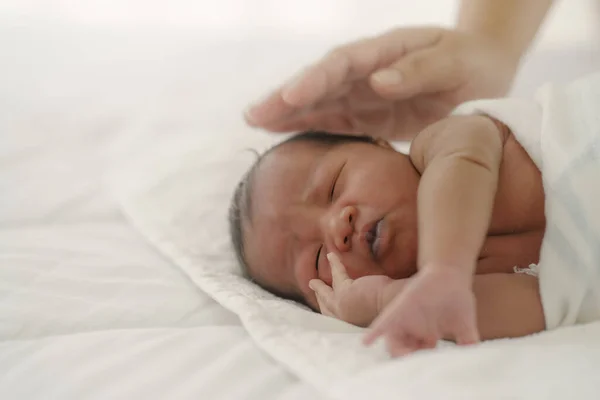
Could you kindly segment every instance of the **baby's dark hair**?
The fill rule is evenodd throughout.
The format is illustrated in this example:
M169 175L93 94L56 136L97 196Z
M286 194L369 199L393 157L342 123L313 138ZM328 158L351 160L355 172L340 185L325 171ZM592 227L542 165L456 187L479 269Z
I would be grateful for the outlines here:
M242 267L242 271L247 278L260 286L264 289L280 297L287 299L305 303L303 299L299 298L283 293L256 280L252 277L245 257L244 238L242 226L242 221L246 218L248 218L251 207L251 196L254 176L263 159L269 154L282 146L287 144L304 142L307 143L313 143L329 147L334 147L346 143L357 142L375 144L375 139L369 136L359 135L336 134L323 131L308 131L297 134L278 144L272 147L262 154L258 155L257 159L245 174L237 185L232 198L228 215L230 236L235 253L238 261Z

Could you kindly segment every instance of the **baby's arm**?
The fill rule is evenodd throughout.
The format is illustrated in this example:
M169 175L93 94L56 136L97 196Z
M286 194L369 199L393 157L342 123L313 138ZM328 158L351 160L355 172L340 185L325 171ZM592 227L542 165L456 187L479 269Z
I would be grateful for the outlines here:
M449 338L460 344L476 343L479 339L476 314L476 300L472 289L473 277L481 247L487 234L492 214L504 144L509 132L507 128L491 119L483 116L458 116L447 118L432 125L419 134L412 144L410 156L416 169L422 174L418 192L418 272L402 292L384 309L371 326L371 330L364 338L365 345L371 344L381 336L385 337L392 355L401 355L409 352L431 347L441 338Z
M472 275L475 269L480 250L488 231L498 182L498 178L504 143L509 130L486 116L467 116L449 117L429 127L419 134L411 146L411 159L416 169L422 173L418 194L419 248L418 266L420 270L441 268L452 269L461 274Z
M539 291L538 278L523 274L497 273L496 274L474 275L472 288L475 298L477 313L477 325L483 340L523 336L545 330L544 316ZM311 280L310 287L315 291L321 312L359 326L367 326L397 297L405 290L413 278L394 280L385 276L366 276L354 280L350 279L343 265L335 254L328 254L332 270L333 288L318 279ZM453 336L444 338L454 340ZM427 293L432 297L436 293Z
M473 282L473 291L475 295L477 314L477 324L482 340L524 336L545 330L545 321L539 291L538 278L524 274L496 273L498 274L475 275ZM395 280L388 283L380 292L378 307L380 313L406 286L406 282L402 280ZM446 338L452 340L455 338Z

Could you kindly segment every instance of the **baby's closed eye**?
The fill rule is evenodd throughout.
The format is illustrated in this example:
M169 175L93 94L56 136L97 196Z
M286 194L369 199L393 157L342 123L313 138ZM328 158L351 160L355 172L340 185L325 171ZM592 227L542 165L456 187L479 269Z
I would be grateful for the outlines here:
M329 195L329 202L331 203L335 200L336 196L336 189L339 178L346 163L342 164L342 165L334 176L331 187Z

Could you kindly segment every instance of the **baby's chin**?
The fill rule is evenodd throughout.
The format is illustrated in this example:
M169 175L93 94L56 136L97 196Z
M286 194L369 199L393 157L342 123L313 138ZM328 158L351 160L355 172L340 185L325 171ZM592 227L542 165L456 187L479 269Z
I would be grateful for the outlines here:
M382 265L386 275L394 279L405 279L413 275L417 272L416 257L416 251L414 251L404 243L394 243L394 251L388 254Z

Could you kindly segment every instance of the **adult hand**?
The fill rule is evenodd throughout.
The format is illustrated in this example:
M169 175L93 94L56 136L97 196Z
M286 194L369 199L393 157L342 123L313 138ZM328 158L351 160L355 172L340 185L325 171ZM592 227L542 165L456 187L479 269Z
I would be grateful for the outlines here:
M519 63L519 56L493 39L481 34L436 28L398 28L385 34L339 47L258 103L248 109L245 116L250 125L274 132L287 132L315 129L343 133L366 134L391 140L410 139L424 127L447 115L458 104L471 99L503 96L509 89Z

